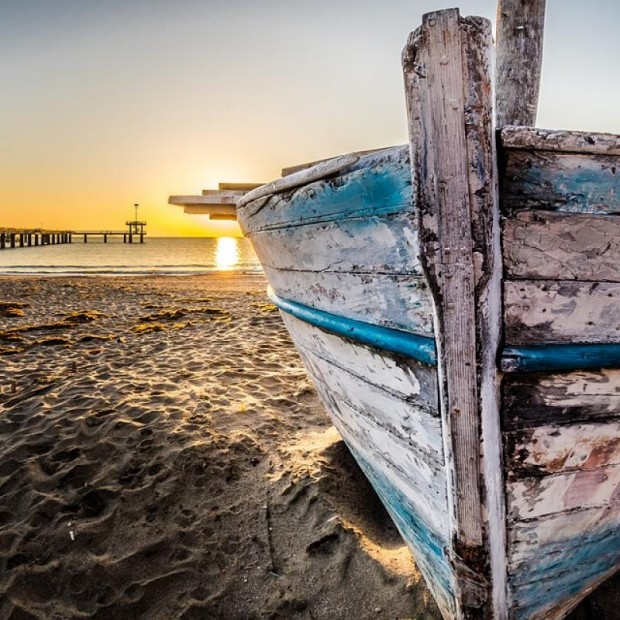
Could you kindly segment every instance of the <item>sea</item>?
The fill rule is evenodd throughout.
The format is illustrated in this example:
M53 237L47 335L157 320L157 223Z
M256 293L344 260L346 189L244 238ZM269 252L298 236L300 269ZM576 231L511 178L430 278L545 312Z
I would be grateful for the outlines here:
M262 272L261 266L250 244L246 239L229 237L209 238L165 238L147 237L144 243L124 243L117 238L104 243L102 239L90 237L85 244L80 236L74 236L72 244L51 245L0 250L0 275L91 276L196 275L223 271Z

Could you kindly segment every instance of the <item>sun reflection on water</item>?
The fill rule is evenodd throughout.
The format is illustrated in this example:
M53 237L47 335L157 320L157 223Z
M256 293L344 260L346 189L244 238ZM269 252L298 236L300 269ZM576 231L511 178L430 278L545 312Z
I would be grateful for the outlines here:
M218 270L225 270L234 268L239 262L239 250L237 240L236 238L226 237L218 237L217 242L215 257L216 266Z

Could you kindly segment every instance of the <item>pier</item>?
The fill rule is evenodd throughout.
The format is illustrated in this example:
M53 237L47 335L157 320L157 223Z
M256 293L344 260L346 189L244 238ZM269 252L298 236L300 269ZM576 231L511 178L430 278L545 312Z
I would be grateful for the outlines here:
M22 248L43 245L52 245L72 243L73 231L63 230L25 229L0 228L0 250L19 247Z
M143 243L146 235L146 221L131 220L126 222L127 229L123 230L56 230L38 229L0 228L0 250L9 249L73 243L75 239L80 239L84 243L88 243L89 238L94 237L102 238L103 243L107 243L110 237L123 237L123 243L132 243L136 242Z

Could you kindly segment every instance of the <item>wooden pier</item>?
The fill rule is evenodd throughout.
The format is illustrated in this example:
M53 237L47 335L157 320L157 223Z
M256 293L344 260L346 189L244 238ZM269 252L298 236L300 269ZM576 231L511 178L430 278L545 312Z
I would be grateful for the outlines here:
M146 235L146 221L126 221L127 229L123 230L56 230L36 229L0 228L0 250L9 249L73 243L75 238L79 238L86 244L90 237L101 237L104 243L108 242L108 237L123 237L123 243L132 243L136 242L143 243Z
M42 245L52 245L72 243L73 231L61 230L25 229L0 228L0 250L10 248L20 248L37 246Z

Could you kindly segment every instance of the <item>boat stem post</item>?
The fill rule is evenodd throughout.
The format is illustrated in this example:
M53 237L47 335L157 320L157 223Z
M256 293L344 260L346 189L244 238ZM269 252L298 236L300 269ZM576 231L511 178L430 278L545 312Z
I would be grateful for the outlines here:
M453 546L448 551L455 579L455 618L505 618L505 536L499 419L499 371L496 363L501 323L501 264L496 159L493 119L491 72L493 50L490 21L478 17L461 18L457 9L425 14L422 26L412 34L402 55L409 123L413 184L417 191L417 206L421 259L434 302L442 426Z

